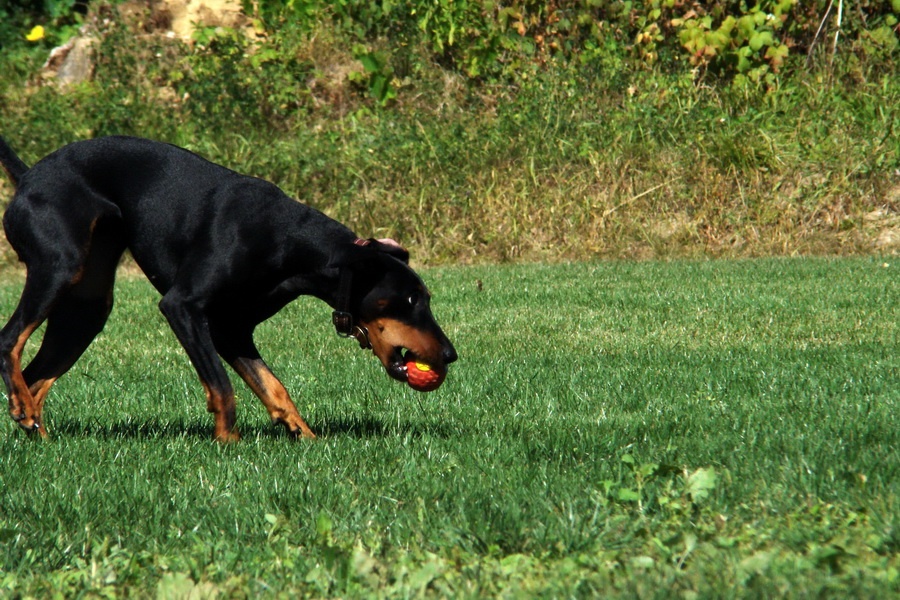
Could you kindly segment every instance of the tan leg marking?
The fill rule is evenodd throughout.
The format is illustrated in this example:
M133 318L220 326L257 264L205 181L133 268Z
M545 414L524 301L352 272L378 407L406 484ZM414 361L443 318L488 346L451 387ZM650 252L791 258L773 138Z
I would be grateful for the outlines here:
M284 386L269 369L262 360L238 359L231 364L235 370L264 404L273 422L284 424L291 433L302 437L315 438L315 435L302 418Z
M45 399L51 387L58 378L56 377L49 378L37 381L29 387L33 398L37 415L40 419L42 413Z
M42 436L47 436L40 422L40 412L37 408L35 400L24 379L21 366L21 358L24 347L29 338L39 325L35 323L28 326L20 335L10 354L10 374L12 388L9 400L9 412L12 418L24 429L31 431L38 430Z
M203 384L207 399L207 408L209 412L213 413L215 422L214 431L214 437L217 441L226 442L234 442L239 440L240 436L235 428L236 420L236 406L233 394L223 394L214 390L204 383Z

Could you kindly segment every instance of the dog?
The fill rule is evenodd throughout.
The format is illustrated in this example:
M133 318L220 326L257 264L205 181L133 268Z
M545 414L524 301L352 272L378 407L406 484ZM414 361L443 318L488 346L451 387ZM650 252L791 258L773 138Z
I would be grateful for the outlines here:
M19 303L0 333L0 374L7 388L10 415L23 429L47 436L41 415L50 386L73 365L104 326L112 308L114 275L126 248L161 296L159 307L196 370L206 395L208 411L214 415L214 438L225 441L236 440L235 393L221 361L228 363L262 401L274 423L282 423L293 436L315 437L281 383L263 361L253 341L253 329L300 295L312 295L332 306L336 331L372 351L390 376L420 390L433 389L410 377L412 360L432 372L440 384L458 353L432 315L429 290L409 265L409 253L393 239L361 239L347 227L311 207L290 198L272 183L235 172L176 146L135 137L113 136L70 143L29 168L0 137L0 162L17 188L2 221L10 244L26 267L26 279ZM20 362L26 341L45 320L47 324L39 350L24 371Z

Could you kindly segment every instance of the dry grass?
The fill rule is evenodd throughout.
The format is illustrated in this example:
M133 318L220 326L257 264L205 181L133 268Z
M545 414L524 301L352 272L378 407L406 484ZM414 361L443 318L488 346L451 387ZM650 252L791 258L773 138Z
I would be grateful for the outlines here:
M631 172L628 164L615 164L587 170L573 166L539 173L511 166L475 173L468 179L469 190L451 202L441 200L440 190L429 189L426 181L417 195L415 181L400 190L365 184L353 203L333 205L327 212L353 225L361 234L397 236L413 249L417 261L433 263L451 261L463 263L578 260L597 258L624 258L745 257L750 256L900 254L900 183L878 193L843 184L841 174L820 180L798 171L744 177L736 173L721 173L707 164L651 174ZM4 270L11 268L14 258L4 239L0 241ZM11 192L11 185L2 185L0 192L6 198Z

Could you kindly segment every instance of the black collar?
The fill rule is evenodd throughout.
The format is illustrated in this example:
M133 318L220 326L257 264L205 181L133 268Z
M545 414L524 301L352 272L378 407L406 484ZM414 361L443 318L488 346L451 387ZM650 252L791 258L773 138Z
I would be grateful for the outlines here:
M332 320L338 336L355 338L364 350L372 347L368 337L368 332L366 328L356 324L350 309L352 289L353 273L350 267L345 266L340 269L338 292L336 298L336 307L332 315ZM363 246L369 244L368 240L356 239L353 244Z

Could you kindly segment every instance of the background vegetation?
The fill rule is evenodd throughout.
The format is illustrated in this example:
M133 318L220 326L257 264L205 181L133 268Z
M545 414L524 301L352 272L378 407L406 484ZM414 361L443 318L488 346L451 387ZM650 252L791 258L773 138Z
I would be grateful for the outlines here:
M241 171L267 178L367 235L393 235L411 246L417 259L434 262L598 257L743 256L803 253L896 252L900 241L900 161L897 2L688 2L671 0L519 2L246 1L243 26L200 28L188 42L166 35L172 17L161 3L109 3L52 0L42 4L10 1L0 22L0 132L31 162L69 141L112 133L134 134L175 142ZM65 88L55 84L40 69L50 49L78 32L95 39L93 78ZM29 42L26 37L36 25L44 26L43 37Z
M260 347L321 439L296 442L286 436L242 383L236 382L242 443L225 446L210 441L212 425L197 378L158 310L150 284L134 278L119 282L116 308L106 329L70 373L56 384L46 405L50 442L28 439L7 417L0 421L0 597L412 597L744 597L889 598L900 594L900 368L896 263L866 258L819 258L442 267L424 271L436 294L433 307L462 356L440 390L424 396L389 380L371 354L332 334L326 305L308 298L293 304L259 330ZM20 292L20 281L0 284L0 314L9 314Z

